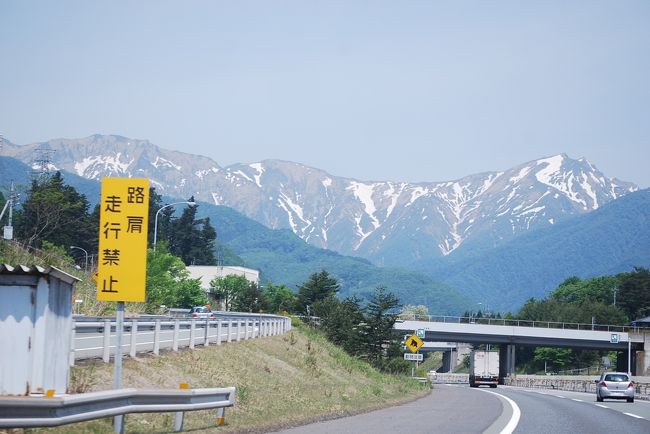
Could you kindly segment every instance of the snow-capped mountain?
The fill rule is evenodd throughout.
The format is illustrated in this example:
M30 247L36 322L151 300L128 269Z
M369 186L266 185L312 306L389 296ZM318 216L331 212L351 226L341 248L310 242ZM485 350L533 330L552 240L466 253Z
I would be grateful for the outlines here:
M275 160L221 167L210 158L162 149L146 141L114 136L97 135L81 139L59 139L31 145L17 146L5 143L1 153L32 164L39 157L38 149L50 149L47 160L53 169L62 169L93 180L108 176L148 177L159 193L175 197L187 198L192 194L197 199L233 208L271 228L288 228L309 243L343 253L366 257L385 265L405 265L424 257L449 255L467 245L495 246L529 230L552 225L565 218L594 210L608 202L637 189L634 184L608 178L586 159L575 160L561 154L528 162L503 172L485 172L446 182L408 183L404 182L369 182L333 176L321 170L290 162Z

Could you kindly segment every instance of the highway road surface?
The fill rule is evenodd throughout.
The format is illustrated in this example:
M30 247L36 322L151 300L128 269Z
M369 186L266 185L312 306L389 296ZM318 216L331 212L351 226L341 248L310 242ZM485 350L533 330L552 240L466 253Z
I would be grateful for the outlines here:
M381 434L386 433L486 433L517 434L636 433L650 433L650 402L637 400L633 404L622 401L607 401L597 404L594 394L548 390L533 390L501 386L497 389L471 388L465 385L436 385L431 394L411 403L359 415L316 423L277 432L288 434L363 433Z

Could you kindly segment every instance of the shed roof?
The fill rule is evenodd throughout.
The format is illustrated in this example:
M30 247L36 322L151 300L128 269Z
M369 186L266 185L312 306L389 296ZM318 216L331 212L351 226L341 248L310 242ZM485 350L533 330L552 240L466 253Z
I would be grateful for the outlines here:
M37 265L28 266L22 265L12 266L8 264L0 264L0 275L27 275L46 276L50 275L62 281L71 285L82 280L53 266L42 267Z

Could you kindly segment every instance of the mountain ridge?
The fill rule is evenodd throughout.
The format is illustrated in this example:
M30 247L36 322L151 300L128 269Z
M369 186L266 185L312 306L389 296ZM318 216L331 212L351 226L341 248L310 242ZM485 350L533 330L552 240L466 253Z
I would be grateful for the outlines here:
M590 212L606 203L638 189L634 184L607 177L585 158L574 160L563 154L526 162L507 170L469 175L453 181L411 183L387 181L366 181L334 176L323 170L284 160L271 160L221 167L211 158L162 149L148 141L116 136L93 135L82 139L57 139L46 142L8 148L4 151L26 163L38 147L55 150L51 158L52 168L61 168L89 179L99 179L103 176L141 176L150 178L160 193L175 197L195 196L198 200L231 207L272 229L288 228L311 245L369 259L378 265L407 267L422 258L464 254L465 246L476 246L488 250L531 230L549 226L569 217Z

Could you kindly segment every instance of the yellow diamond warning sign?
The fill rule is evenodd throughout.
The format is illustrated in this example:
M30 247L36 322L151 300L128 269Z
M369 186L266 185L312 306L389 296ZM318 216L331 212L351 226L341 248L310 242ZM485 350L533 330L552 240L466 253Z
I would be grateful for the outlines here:
M405 342L405 346L413 353L415 353L422 347L424 343L417 335L418 334L414 334L410 336L409 336Z

